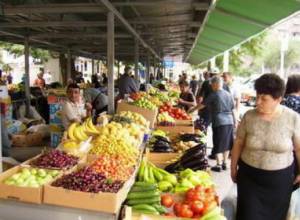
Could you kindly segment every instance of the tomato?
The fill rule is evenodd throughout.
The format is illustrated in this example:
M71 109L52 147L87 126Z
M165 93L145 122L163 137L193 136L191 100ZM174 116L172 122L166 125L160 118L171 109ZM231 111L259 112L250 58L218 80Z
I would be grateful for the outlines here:
M180 213L179 211L179 216L182 217L187 218L191 218L194 214L192 210L190 209L188 205L183 205L181 208Z
M167 194L165 194L161 196L161 199L162 205L169 208L170 207L174 204L174 201L171 195Z
M205 188L201 185L197 185L195 188L196 191L198 192L202 192L204 189Z
M175 203L173 207L174 212L176 215L180 212L182 204L180 203Z
M193 198L195 193L194 189L189 189L186 194L186 200L191 201Z
M203 195L199 192L196 191L193 196L192 199L192 201L196 201L201 200L203 199Z
M205 189L205 193L214 193L215 191L213 187L209 187Z
M191 209L194 213L199 214L201 214L203 212L204 206L203 202L199 201L194 201L191 205Z

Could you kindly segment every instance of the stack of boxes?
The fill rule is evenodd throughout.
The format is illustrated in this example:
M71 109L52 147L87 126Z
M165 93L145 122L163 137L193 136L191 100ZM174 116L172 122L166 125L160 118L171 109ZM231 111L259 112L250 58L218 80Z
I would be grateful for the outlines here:
M55 95L49 95L48 97L48 101L50 112L49 116L50 118L49 122L50 126L51 140L51 147L57 147L58 145L61 141L63 135L64 129L62 122L62 105L66 98L65 96Z

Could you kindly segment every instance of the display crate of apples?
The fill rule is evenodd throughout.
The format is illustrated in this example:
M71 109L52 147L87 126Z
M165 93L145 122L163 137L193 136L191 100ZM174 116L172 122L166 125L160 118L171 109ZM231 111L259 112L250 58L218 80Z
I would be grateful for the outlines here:
M221 214L221 210L219 206L219 200L215 190L215 187L210 175L204 171L194 171L190 169L186 169L182 171L177 175L171 174L164 170L157 167L144 159L141 164L136 180L127 197L126 204L130 208L132 212L125 212L128 214L124 219L139 219L142 215L146 216L150 219L161 219L165 216L173 217L179 219L192 218L202 220L225 220L226 218Z
M42 203L43 194L44 186L49 183L56 179L58 176L75 168L79 161L79 158L61 151L57 150L52 150L43 153L40 155L26 162L21 165L8 170L0 175L0 198L8 199L12 199L25 202L38 203L38 204Z

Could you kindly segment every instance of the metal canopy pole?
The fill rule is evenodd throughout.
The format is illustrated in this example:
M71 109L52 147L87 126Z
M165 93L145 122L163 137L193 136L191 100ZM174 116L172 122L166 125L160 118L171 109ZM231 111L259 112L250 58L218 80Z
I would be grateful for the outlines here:
M25 114L28 118L30 111L30 100L31 102L30 95L30 83L29 66L29 41L28 37L26 37L24 43L24 48L25 66L25 76L24 78L25 82L25 87L26 105L26 114Z
M95 73L95 64L94 66L95 63L93 58L92 60L92 75L96 74Z
M150 79L150 55L148 51L147 55L147 59L146 66L147 64L146 69L147 67L146 76L146 83L149 83Z
M140 81L139 74L138 64L139 62L139 44L137 39L135 39L135 47L134 51L135 49L135 54L134 58L135 62L135 78L138 82Z
M70 49L68 49L67 54L67 83L70 78L71 80L71 53Z
M108 78L108 112L109 114L113 114L115 110L114 101L114 63L115 55L114 34L114 16L113 12L108 12L107 19L107 58Z
M225 51L223 57L223 70L224 72L228 72L229 70L229 51Z

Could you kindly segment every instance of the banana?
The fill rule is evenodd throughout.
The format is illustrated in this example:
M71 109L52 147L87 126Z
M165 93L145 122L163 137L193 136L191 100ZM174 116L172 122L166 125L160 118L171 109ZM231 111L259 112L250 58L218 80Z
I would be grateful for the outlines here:
M82 126L83 126L83 130L89 135L97 135L100 133L97 131L95 131L88 126L87 121L85 121Z
M68 137L72 140L77 141L77 139L78 138L74 137L74 130L78 124L79 123L74 123L76 122L72 123L69 127L68 130L67 134L68 132Z
M85 140L87 140L89 136L88 136L84 130L84 127L82 126L79 127L79 133L80 131L81 135L84 139Z
M76 128L75 126L74 133L75 138L79 141L83 141L86 140L84 136L83 137L81 130L82 128L79 124Z
M99 132L95 126L94 125L91 118L88 118L87 121L87 126L90 130L96 134L99 134Z

